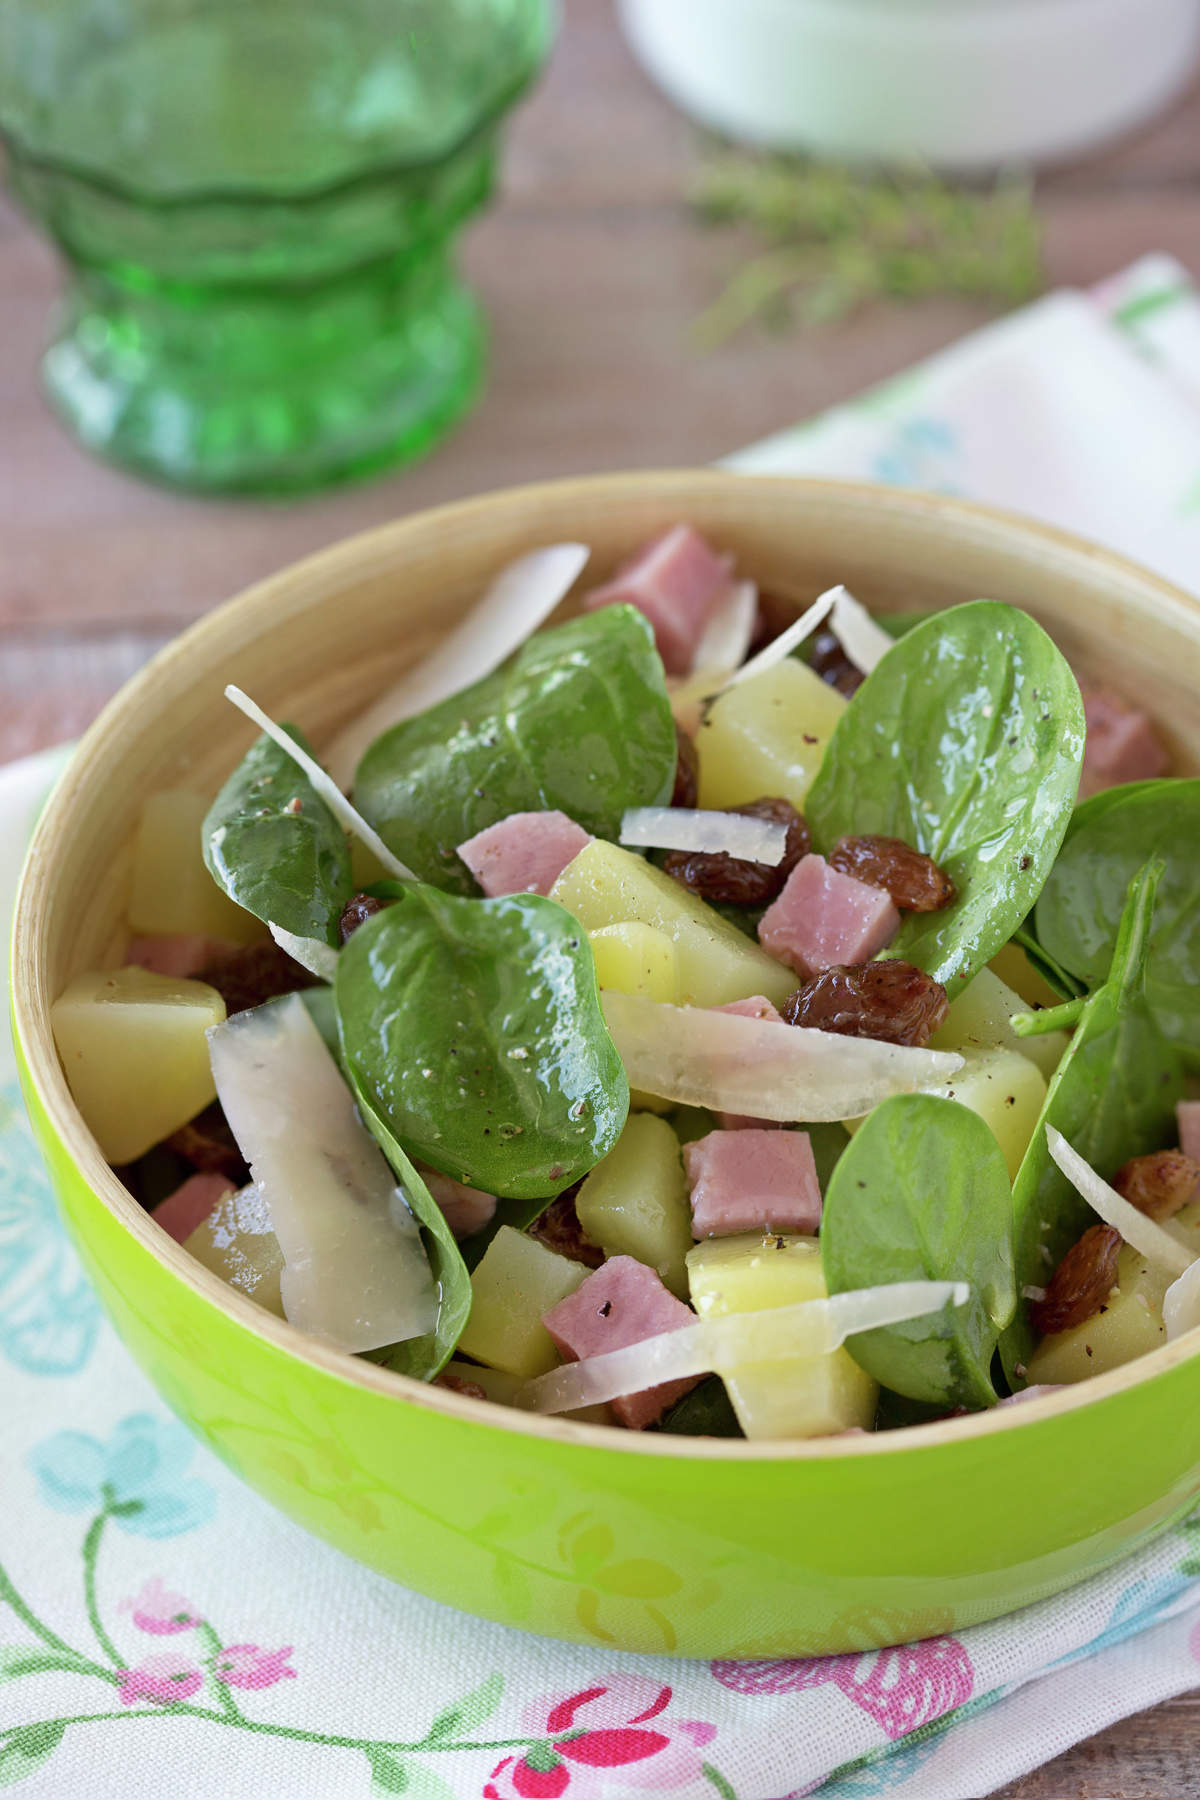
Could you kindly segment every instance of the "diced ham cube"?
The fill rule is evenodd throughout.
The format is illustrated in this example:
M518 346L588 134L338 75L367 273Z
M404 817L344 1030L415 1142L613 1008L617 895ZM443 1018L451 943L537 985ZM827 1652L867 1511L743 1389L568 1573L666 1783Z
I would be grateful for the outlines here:
M690 1194L695 1238L755 1231L815 1234L821 1221L822 1200L810 1138L808 1132L744 1129L735 1131L719 1130L685 1146L683 1153Z
M572 1361L603 1354L695 1323L691 1309L669 1292L653 1269L624 1254L609 1259L566 1298L543 1315L543 1323L564 1359ZM665 1409L698 1384L699 1376L660 1384L613 1401L613 1412L620 1424L638 1430L658 1420Z
M177 1242L182 1244L212 1213L224 1196L234 1190L234 1184L223 1175L212 1173L199 1173L190 1177L155 1207L151 1216Z
M1170 770L1170 760L1147 715L1109 689L1084 686L1082 690L1086 724L1086 737L1079 798L1084 798L1119 784L1162 776Z
M644 614L653 628L658 651L668 674L680 675L690 672L700 637L714 607L728 592L733 564L732 557L718 555L690 525L680 524L655 537L619 566L612 580L583 597L585 611L616 603L630 603Z
M511 814L458 846L457 853L488 898L526 892L546 895L564 868L591 841L591 836L560 810Z
M1200 1101L1180 1101L1177 1107L1177 1112L1180 1148L1184 1153L1200 1163Z
M714 1011L782 1023L781 1015L768 998L761 994L713 1008ZM752 1116L718 1112L715 1116L721 1129L727 1131L754 1129L771 1130L781 1130L785 1128L782 1122L762 1120Z
M231 957L240 947L230 941L199 934L169 935L137 937L130 942L125 958L125 966L139 966L160 974L175 977L191 978Z
M781 893L764 914L758 926L758 938L770 953L806 978L836 965L853 965L868 961L891 942L900 927L900 914L886 891L830 868L823 857L810 853L795 866Z
M418 1163L419 1171L434 1200L444 1215L452 1233L456 1239L466 1238L481 1230L490 1223L497 1206L497 1197L470 1187L445 1174Z

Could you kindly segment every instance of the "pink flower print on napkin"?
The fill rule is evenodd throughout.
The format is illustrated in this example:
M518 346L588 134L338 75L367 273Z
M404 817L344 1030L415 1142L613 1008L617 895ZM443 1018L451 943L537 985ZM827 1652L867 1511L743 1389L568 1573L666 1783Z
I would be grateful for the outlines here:
M868 1653L805 1659L715 1662L711 1666L714 1677L726 1687L743 1694L780 1694L808 1689L831 1683L869 1715L893 1742L924 1724L941 1717L969 1699L974 1687L973 1667L966 1649L955 1637L938 1636L915 1643Z
M168 1704L189 1700L198 1692L203 1682L203 1673L189 1657L179 1652L167 1651L148 1656L137 1667L118 1670L118 1697L122 1705L131 1706L142 1700Z
M672 1688L639 1675L614 1675L571 1694L544 1697L531 1705L522 1719L527 1730L545 1735L546 1743L534 1746L521 1757L506 1756L495 1768L482 1793L487 1800L601 1800L612 1770L620 1768L627 1784L649 1790L668 1790L685 1786L702 1778L703 1766L698 1750L716 1736L716 1727L701 1721L676 1719L668 1713Z
M182 1596L167 1589L159 1576L148 1578L138 1594L120 1601L118 1610L131 1612L134 1624L142 1631L157 1635L168 1635L192 1629L200 1622L199 1615L194 1612L190 1602Z
M214 1662L214 1677L230 1686L248 1689L268 1688L284 1678L295 1678L297 1672L286 1664L292 1650L292 1645L270 1651L262 1649L254 1644L234 1644L221 1649Z

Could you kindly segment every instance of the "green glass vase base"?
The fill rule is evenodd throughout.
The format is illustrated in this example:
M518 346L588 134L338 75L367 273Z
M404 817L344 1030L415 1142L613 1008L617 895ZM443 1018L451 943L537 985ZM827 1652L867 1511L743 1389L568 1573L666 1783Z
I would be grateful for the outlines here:
M86 449L142 476L192 493L285 495L352 479L422 456L472 407L482 387L486 333L476 300L445 265L421 264L415 282L412 261L402 267L360 272L314 290L236 290L136 288L94 269L78 271L64 299L59 331L43 359L43 382L54 409Z

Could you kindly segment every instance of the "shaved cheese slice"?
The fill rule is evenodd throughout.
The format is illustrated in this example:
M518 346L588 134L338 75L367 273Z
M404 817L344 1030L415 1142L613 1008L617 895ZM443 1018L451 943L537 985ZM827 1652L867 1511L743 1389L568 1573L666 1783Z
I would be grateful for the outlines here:
M783 1122L828 1122L859 1117L890 1096L948 1080L964 1065L962 1056L846 1036L700 1008L681 1007L607 989L601 997L607 1023L633 1088L674 1102Z
M413 872L393 854L381 838L353 806L325 769L312 758L243 691L231 684L225 688L225 696L274 741L305 773L314 787L345 829L358 837L372 852L388 872L399 879L416 880Z
M734 584L726 598L714 609L699 639L692 663L692 675L708 670L723 674L737 669L744 661L754 634L758 608L758 589L754 581L743 581Z
M330 983L336 979L338 952L321 940L295 935L271 923L268 927L272 937L282 950L318 979Z
M961 1306L970 1298L970 1287L966 1283L919 1281L875 1287L763 1310L703 1318L680 1329L651 1336L631 1345L568 1364L526 1382L514 1397L514 1404L527 1410L551 1414L622 1397L665 1383L715 1371L724 1375L748 1364L760 1364L834 1353L854 1333L930 1315L948 1305Z
M1168 1341L1173 1341L1188 1331L1200 1326L1200 1259L1195 1259L1167 1290L1163 1304L1163 1319Z
M622 818L619 842L627 846L725 855L776 867L786 851L787 828L777 823L743 814L672 807L628 808Z
M1153 1263L1181 1275L1194 1260L1173 1236L1118 1194L1073 1148L1056 1128L1046 1125L1047 1146L1056 1165L1103 1221L1116 1229L1125 1241Z
M759 674L781 661L818 628L831 613L838 599L846 590L840 585L825 592L795 621L752 658L726 678L714 692L718 692Z
M340 784L351 787L357 766L369 744L385 730L423 711L491 674L555 611L577 579L591 555L587 545L569 542L537 549L504 566L479 601L429 656L404 676L335 738L328 751L329 766Z
M842 587L832 609L831 626L848 658L864 674L870 674L895 641L872 617L868 610L846 589Z
M231 1128L259 1188L284 1257L280 1289L285 1315L294 1325L347 1351L361 1353L428 1333L437 1321L438 1294L418 1226L381 1151L359 1118L350 1092L300 998L295 995L236 1015L207 1033L213 1078Z

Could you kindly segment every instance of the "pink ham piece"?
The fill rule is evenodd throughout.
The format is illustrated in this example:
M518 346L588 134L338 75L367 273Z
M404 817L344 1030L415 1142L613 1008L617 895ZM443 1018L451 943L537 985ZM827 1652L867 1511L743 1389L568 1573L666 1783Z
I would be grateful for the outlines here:
M1177 1107L1177 1113L1180 1147L1184 1154L1200 1163L1200 1101L1180 1101Z
M655 1272L630 1256L611 1257L572 1293L543 1316L543 1323L565 1360L575 1361L630 1346L660 1334L696 1324L692 1310L668 1291ZM629 1428L640 1429L659 1420L664 1410L697 1385L700 1375L661 1384L612 1401L616 1420Z
M459 1240L468 1237L481 1230L490 1223L497 1206L497 1196L477 1190L425 1165L417 1164L418 1169L434 1200L444 1215L454 1237Z
M457 853L488 898L517 893L532 892L545 896L568 863L591 841L591 836L561 811L515 813L480 832L457 847Z
M200 934L181 934L138 937L131 941L125 956L125 966L138 966L160 974L175 977L190 978L229 959L240 947L233 942Z
M801 1131L744 1129L715 1131L683 1148L684 1163L691 1194L693 1234L697 1239L752 1231L815 1234L821 1221L822 1199L809 1134Z
M182 1244L212 1213L224 1196L234 1190L234 1183L224 1176L213 1173L198 1173L189 1178L155 1207L151 1216L177 1242Z
M823 857L810 853L795 866L777 900L766 910L758 926L758 937L768 952L806 978L836 965L852 965L869 961L892 941L900 925L900 915L887 892L830 868Z
M781 1016L771 1001L761 994L710 1009L716 1012L727 1013L757 1019L765 1019L777 1023L783 1023ZM774 1130L784 1130L782 1123L759 1119L752 1116L732 1113L718 1112L716 1116L720 1128L725 1131L734 1131L751 1129Z
M611 604L628 603L644 613L653 629L658 650L667 674L682 675L691 670L699 640L713 610L729 591L733 557L718 555L692 527L682 523L653 538L619 566L612 580L583 597L585 611Z
M1087 687L1082 688L1086 725L1086 737L1080 791L1081 799L1119 784L1162 776L1170 770L1170 760L1146 714L1109 689Z

